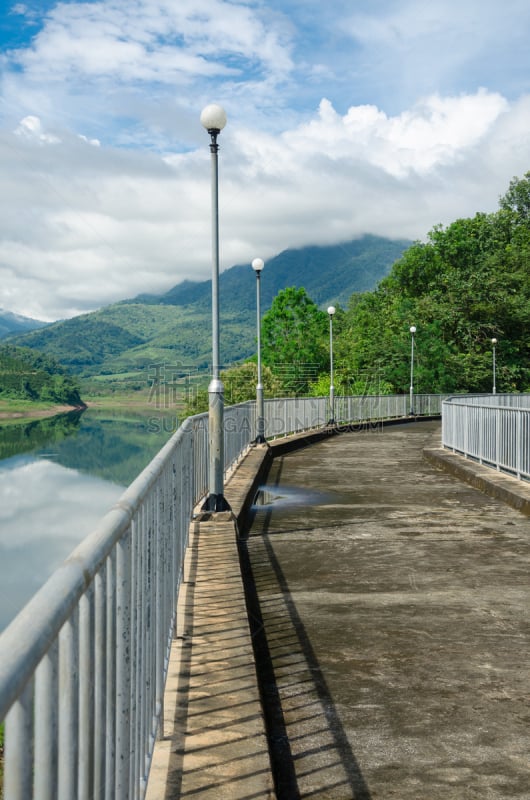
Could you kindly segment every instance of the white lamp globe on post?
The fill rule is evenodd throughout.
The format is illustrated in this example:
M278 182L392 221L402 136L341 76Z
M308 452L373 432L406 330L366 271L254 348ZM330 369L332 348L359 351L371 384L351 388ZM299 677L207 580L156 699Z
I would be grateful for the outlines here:
M410 391L409 404L410 408L409 413L412 417L414 414L414 345L415 339L416 327L414 326L410 326L411 340L411 352L410 375Z
M337 309L333 306L329 306L327 310L329 317L329 339L330 361L330 390L329 394L330 414L329 425L335 425L335 417L334 385L333 360L333 316Z
M210 136L211 169L212 247L212 377L208 387L209 401L209 494L203 506L204 511L221 511L231 509L224 496L224 388L220 378L219 341L219 224L218 201L218 147L217 138L227 121L226 114L223 108L216 104L210 104L203 109L200 118L201 123Z
M264 261L260 258L255 258L251 265L256 275L256 298L257 320L257 375L256 398L256 434L255 443L265 443L264 399L262 379L261 360L261 336L260 281L261 272L264 267Z
M491 339L492 347L492 358L493 380L492 393L496 395L496 347L497 341L496 337Z

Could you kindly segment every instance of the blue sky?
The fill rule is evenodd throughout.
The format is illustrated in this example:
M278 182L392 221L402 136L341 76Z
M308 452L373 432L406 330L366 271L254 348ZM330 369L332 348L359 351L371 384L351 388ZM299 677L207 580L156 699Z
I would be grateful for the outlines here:
M494 211L511 178L530 171L530 108L529 71L530 7L526 0L399 0L262 0L231 2L224 0L94 0L87 2L36 0L14 3L3 0L0 22L0 307L43 319L63 318L142 292L164 291L183 280L210 277L210 169L208 139L198 120L203 106L216 101L225 107L229 121L220 138L220 200L221 268L275 255L285 248L345 241L367 232L390 237L424 238L432 226L483 211Z

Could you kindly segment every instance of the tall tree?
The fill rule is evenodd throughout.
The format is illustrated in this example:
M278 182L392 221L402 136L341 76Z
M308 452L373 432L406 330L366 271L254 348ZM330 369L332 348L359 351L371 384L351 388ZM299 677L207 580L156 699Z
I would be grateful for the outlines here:
M307 393L310 382L315 380L319 374L329 367L328 328L327 314L319 309L303 288L289 287L277 293L269 310L264 316L262 322L262 351L263 361L281 381L284 392L291 395L302 395Z

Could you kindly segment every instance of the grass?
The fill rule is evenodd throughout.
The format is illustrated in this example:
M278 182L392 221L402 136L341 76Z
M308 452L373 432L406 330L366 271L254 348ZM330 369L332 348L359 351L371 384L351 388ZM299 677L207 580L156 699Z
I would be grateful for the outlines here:
M0 427L19 424L22 422L28 422L45 417L52 416L62 413L69 407L62 405L50 405L49 403L37 401L37 402L13 399L0 399Z
M96 386L92 383L82 388L81 395L84 402L94 407L101 408L128 408L148 411L150 408L149 389L132 390L122 385L114 387ZM29 420L47 415L59 414L66 406L62 404L53 404L43 401L35 401L16 398L0 398L0 425L20 421L21 418Z
M140 391L126 391L128 390L105 392L106 391L85 393L83 396L86 403L90 407L105 409L122 409L127 408L137 410L144 410L149 411L152 407L148 389Z
M0 412L11 413L23 413L31 411L42 411L50 408L50 403L43 401L35 401L16 398L0 398Z

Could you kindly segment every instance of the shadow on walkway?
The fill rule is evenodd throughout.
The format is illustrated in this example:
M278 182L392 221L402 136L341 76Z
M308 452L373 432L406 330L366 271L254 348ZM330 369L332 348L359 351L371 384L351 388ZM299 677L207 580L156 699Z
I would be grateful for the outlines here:
M272 511L260 515L259 536L253 539L251 556L248 547L248 534L240 539L240 554L259 683L261 689L277 800L296 800L301 797L346 798L353 800L371 800L370 793L336 710L314 650L290 594L288 585L270 542L269 529ZM280 485L283 461L278 460L273 463L267 484L269 488ZM254 511L249 521L249 528L256 516Z

